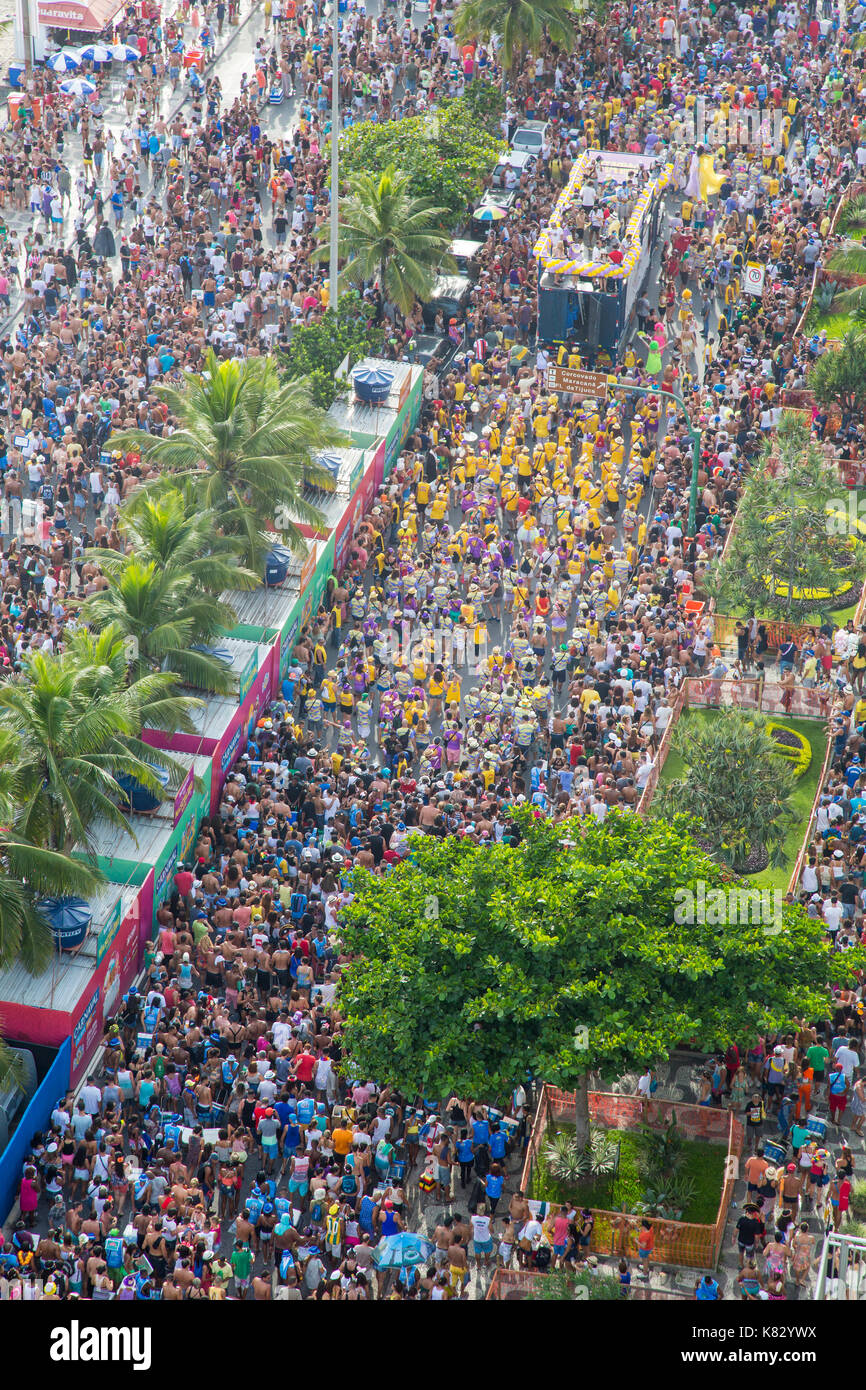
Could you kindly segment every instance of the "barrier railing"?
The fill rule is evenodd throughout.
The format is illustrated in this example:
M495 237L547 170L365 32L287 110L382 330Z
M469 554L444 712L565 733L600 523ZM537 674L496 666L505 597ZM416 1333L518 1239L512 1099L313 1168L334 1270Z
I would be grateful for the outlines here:
M548 1272L525 1271L510 1269L496 1269L486 1295L486 1301L508 1301L521 1300L530 1296L551 1277ZM691 1300L694 1296L680 1291L637 1286L632 1283L628 1295L629 1299L638 1301Z
M684 683L688 706L698 708L713 708L726 707L758 710L765 713L791 717L825 720L830 716L833 694L797 685L790 690L778 683L758 677L747 677L741 680L707 677L688 677Z
M812 841L813 827L833 757L833 739L828 739L823 763L803 840L788 885L788 893L797 894L804 861Z
M674 731L684 707L685 693L681 687L672 708L671 717L660 742L649 777L644 787L637 805L638 814L645 815L651 803L657 787L660 775L672 743Z
M644 1124L663 1126L674 1118L686 1137L707 1142L725 1142L726 1148L725 1176L716 1217L712 1224L679 1222L663 1218L651 1218L655 1239L650 1263L708 1269L717 1267L744 1137L743 1127L731 1111L664 1100L649 1102L638 1097L590 1090L588 1099L590 1121L609 1129L637 1130ZM532 1195L534 1170L551 1124L557 1120L573 1124L575 1117L575 1095L545 1085L537 1110L520 1185L527 1196ZM644 1216L593 1208L595 1219L590 1250L599 1255L637 1258L637 1240Z

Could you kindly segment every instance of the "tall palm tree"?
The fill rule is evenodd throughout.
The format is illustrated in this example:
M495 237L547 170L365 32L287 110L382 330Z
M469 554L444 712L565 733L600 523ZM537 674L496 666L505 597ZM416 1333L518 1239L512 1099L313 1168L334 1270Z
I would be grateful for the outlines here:
M576 39L572 5L566 0L464 0L455 14L455 29L459 42L478 40L489 42L494 35L498 36L503 76L502 83L504 91L507 76L515 73L527 54L539 51L545 32L552 42L570 52Z
M182 573L197 592L218 594L226 589L253 590L263 582L257 574L240 565L238 555L242 544L238 537L223 535L215 512L201 509L190 482L180 489L167 478L164 490L154 493L138 490L129 497L121 509L120 528L137 561ZM116 550L92 549L86 557L96 561L104 574L119 573L125 566L127 555Z
M115 630L126 640L134 638L136 654L130 660L130 675L137 680L152 672L167 671L191 687L213 693L226 693L233 688L233 678L222 661L202 649L225 628L236 625L235 611L210 593L201 592L174 566L162 567L154 560L146 562L133 555L105 563L107 587L91 595L84 603L81 616L98 631Z
M71 893L86 895L94 890L102 876L95 868L57 852L31 843L12 830L2 829L0 833L0 969L20 961L30 972L37 973L46 965L52 950L52 936L46 920L37 909L38 895L61 896ZM24 791L18 760L19 744L16 734L0 727L0 815L7 824L12 822ZM0 1048L0 1075L3 1071L2 1047Z
M409 189L410 175L391 164L381 174L357 173L349 179L349 195L340 202L340 229L341 255L348 257L342 273L350 283L359 284L377 277L380 289L405 314L410 312L417 296L422 299L429 297L437 269L445 257L450 240L450 234L442 228L442 220L448 216L447 209L437 206L432 199L413 197ZM328 256L328 225L318 233L323 244L313 253L318 260Z
M266 531L277 523L295 549L307 548L296 522L321 523L321 514L302 498L305 474L326 483L327 473L316 465L315 456L324 448L345 442L343 436L314 404L304 381L282 382L273 358L257 357L219 361L212 350L207 353L204 374L188 373L181 388L159 386L157 390L178 426L161 438L137 429L122 431L112 437L112 447L138 450L146 463L156 465L162 474L193 483L200 506L218 515L223 533L240 538L240 561L258 572L274 536ZM159 492L164 483L144 484L146 490Z
M158 796L164 791L153 769L155 763L167 769L170 787L179 785L185 770L174 759L142 742L143 727L193 729L189 710L200 702L175 695L175 676L160 672L129 681L123 639L115 628L96 635L81 628L69 636L66 650L57 656L35 653L26 659L21 675L0 686L0 728L16 736L17 805L11 829L25 841L67 855L75 844L92 852L91 828L100 815L119 828L129 830L129 822L117 806L117 775L130 776Z

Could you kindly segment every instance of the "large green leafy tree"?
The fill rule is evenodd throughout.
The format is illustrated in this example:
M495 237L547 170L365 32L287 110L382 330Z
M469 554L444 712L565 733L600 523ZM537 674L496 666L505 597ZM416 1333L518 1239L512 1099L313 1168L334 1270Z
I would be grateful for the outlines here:
M437 268L446 254L450 237L441 224L447 210L426 198L415 198L411 192L409 175L391 165L380 174L357 172L348 179L349 193L340 203L340 252L345 261L341 274L350 283L358 284L377 279L381 291L405 314L411 310L417 298L429 298ZM321 244L315 254L320 260L328 257L329 228L326 224L320 231Z
M0 686L0 728L16 736L16 770L18 789L12 830L24 840L68 855L74 845L90 850L92 823L101 816L117 827L128 828L128 821L117 806L117 774L131 776L157 795L163 791L152 765L157 762L168 770L171 785L179 785L184 770L166 754L142 742L142 727L193 730L189 710L200 703L176 694L175 678L170 673L155 673L128 681L124 642L113 627L97 636L81 628L69 634L64 652L56 657L37 653L26 659L21 676Z
M343 437L314 403L304 381L282 381L276 358L254 357L221 361L209 350L203 375L188 373L182 386L157 388L178 428L160 437L138 430L122 431L112 437L112 447L138 450L144 460L175 479L193 483L200 506L218 515L224 534L239 537L241 563L259 571L278 524L289 543L304 551L307 543L296 522L319 524L322 516L303 497L305 474L326 482L326 475L315 462L316 454L326 447L343 443ZM161 479L148 490L160 490Z
M478 39L488 42L494 34L499 37L499 54L503 72L503 88L508 76L516 73L526 56L539 51L546 33L553 43L569 52L575 44L576 34L572 5L565 0L464 0L455 14L455 29L460 42Z
M756 613L762 617L779 618L797 623L851 603L856 596L856 586L866 571L866 546L861 535L851 535L847 513L837 511L840 491L838 473L826 463L804 424L795 415L785 412L775 438L750 476L724 560L713 566L704 583L708 593L716 599L718 610L727 613Z
M783 759L766 728L767 718L759 714L721 707L710 722L680 719L673 736L673 749L684 762L684 775L663 785L657 793L659 812L666 815L679 811L695 818L701 839L715 857L736 871L744 872L753 852L776 866L785 862L785 837L798 819L792 805L796 775Z
M433 113L383 122L361 122L340 134L341 171L345 178L358 173L383 173L391 164L408 176L408 190L412 197L427 198L446 209L444 224L452 231L465 218L468 206L479 194L485 177L492 171L504 146L497 129L497 102L490 99L491 84L473 81L472 87L479 94L471 99L462 98L440 104Z
M787 1026L795 1016L827 1016L830 981L851 973L858 961L831 954L819 926L797 908L786 908L776 935L757 924L712 925L684 920L683 893L722 884L722 869L694 845L682 817L648 822L629 813L611 813L601 825L572 821L557 826L519 814L522 839L518 845L479 846L459 839L412 838L410 858L383 879L357 869L353 876L354 899L344 914L343 941L353 956L339 993L351 1070L398 1084L405 1093L445 1097L453 1091L482 1100L502 1101L526 1074L577 1091L580 1134L586 1138L588 1073L597 1069L607 1076L660 1061L683 1039L709 1050L766 1028Z

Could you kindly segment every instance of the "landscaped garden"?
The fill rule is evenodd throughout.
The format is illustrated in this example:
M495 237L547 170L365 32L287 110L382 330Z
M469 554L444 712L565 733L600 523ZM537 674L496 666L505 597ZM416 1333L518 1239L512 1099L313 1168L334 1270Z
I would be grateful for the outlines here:
M827 746L827 731L822 721L774 716L769 722L769 735L777 744L785 742L783 732L790 729L802 746L806 742L812 753L802 770L792 765L790 794L786 804L787 817L781 826L775 859L753 873L736 865L734 870L747 875L748 886L786 889L804 837L819 781ZM670 788L682 788L692 770L689 755L691 749L693 762L705 745L703 738L713 736L722 728L727 729L728 709L687 709L682 714L674 740L661 772L654 806L664 807ZM706 786L707 767L705 762L695 762L694 775ZM744 794L750 795L756 781L747 779L741 784ZM747 721L753 718L749 711L740 716Z
M659 1217L711 1226L716 1221L724 1179L727 1145L687 1139L675 1124L657 1130L644 1125L639 1131L592 1129L589 1159L575 1152L574 1127L560 1121L552 1129L533 1171L532 1198L552 1203L569 1203L598 1210Z

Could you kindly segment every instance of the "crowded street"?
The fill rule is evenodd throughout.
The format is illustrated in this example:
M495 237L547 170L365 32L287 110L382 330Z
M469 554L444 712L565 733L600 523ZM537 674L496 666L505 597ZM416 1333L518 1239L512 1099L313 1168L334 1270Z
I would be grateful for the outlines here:
M520 844L528 816L560 826L616 824L618 813L647 815L683 707L759 706L774 717L808 716L828 734L815 763L817 815L773 881L839 957L863 941L866 906L862 604L774 647L756 609L718 626L711 586L748 484L828 342L805 324L818 266L834 239L837 204L859 183L866 160L864 6L613 4L579 15L572 49L544 37L505 66L501 44L458 40L459 7L339 0L340 118L343 133L445 112L483 87L502 99L489 125L504 159L523 130L539 139L532 155L489 170L443 240L473 246L460 296L399 299L370 273L353 282L355 311L375 340L374 367L424 369L421 406L279 666L267 701L243 729L218 791L168 878L135 980L115 1002L89 1061L28 1144L0 1248L0 1300L470 1301L501 1296L533 1273L618 1281L621 1297L803 1301L845 1272L820 1270L824 1236L844 1229L849 1192L865 1178L862 977L828 991L827 1017L792 1017L783 1029L724 1031L712 1050L683 1047L592 1084L639 1107L717 1108L739 1139L713 1262L651 1263L650 1221L670 1214L634 1204L635 1242L599 1248L600 1206L541 1194L530 1136L548 1078L516 1064L509 1095L409 1092L392 1075L367 1075L344 1045L340 981L353 962L342 932L362 872L384 880L412 864L414 836L495 849ZM121 8L100 35L49 29L51 57L24 70L0 136L1 473L0 660L9 684L83 640L122 591L117 569L145 531L129 500L156 486L173 432L187 375L288 353L302 332L334 321L327 238L331 208L332 6L289 0ZM863 447L862 415L836 422L820 407L800 409L806 446L835 468ZM695 125L755 110L750 139L714 147ZM830 1108L826 1129L799 1130L804 1085ZM223 611L205 639L173 641L211 656L231 624ZM553 332L554 316L592 299L605 301ZM126 54L88 60L85 38ZM174 670L165 644L147 672ZM220 694L185 675L185 695ZM232 562L262 572L255 547ZM171 498L196 485L196 459Z

